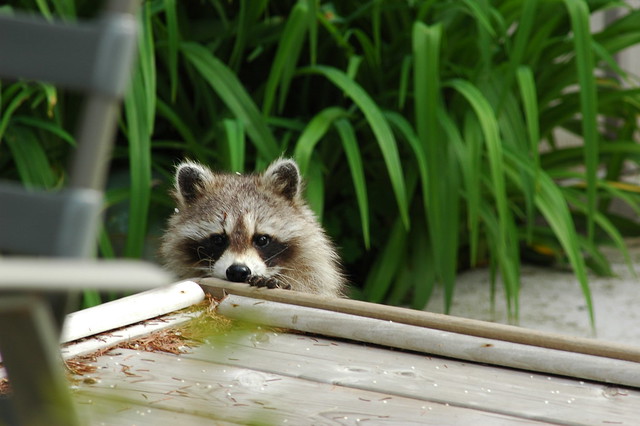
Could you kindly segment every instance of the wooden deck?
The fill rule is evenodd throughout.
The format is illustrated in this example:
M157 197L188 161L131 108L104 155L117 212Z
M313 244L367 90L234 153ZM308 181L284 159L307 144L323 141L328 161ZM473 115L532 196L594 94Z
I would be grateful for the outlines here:
M74 394L82 415L89 424L130 425L269 424L472 424L476 425L513 424L611 424L634 425L640 420L640 391L636 390L440 358L318 337L261 330L257 332L223 336L181 355L118 349L97 358L95 373L77 377Z
M133 322L156 315L156 309L205 297L197 283L175 285L150 291L74 314L67 319L66 339L75 340L62 348L65 359L93 352L93 360L74 363L79 372L71 378L71 389L83 425L155 425L269 424L322 425L326 424L471 425L555 424L572 425L640 425L640 348L535 332L347 300L325 300L281 290L258 290L242 285L211 281L199 284L233 293L219 303L216 310L230 318L249 318L265 325L231 329L211 320L207 310L175 312L114 330L127 306ZM176 335L165 328L188 324L182 333L200 331L198 344L179 354L143 350L130 340L155 341L152 333L164 329L162 336ZM98 328L112 331L76 340ZM132 349L117 347L104 353L104 348L123 344ZM139 307L154 308L145 314ZM110 319L111 325L95 318ZM206 328L213 324L218 332Z
M72 390L82 418L87 424L112 425L288 424L367 424L476 425L549 424L634 425L640 423L640 389L494 366L315 335L276 331L264 327L212 336L202 344L181 355L125 349L115 349L96 358L94 372L76 376Z

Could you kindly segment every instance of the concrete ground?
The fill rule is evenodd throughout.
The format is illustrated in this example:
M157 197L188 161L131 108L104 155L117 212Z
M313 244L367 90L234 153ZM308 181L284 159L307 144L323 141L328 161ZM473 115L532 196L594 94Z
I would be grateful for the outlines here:
M607 248L606 253L611 262L615 277L598 277L590 274L590 284L596 320L596 336L592 333L585 301L580 285L571 272L537 266L523 265L520 301L520 326L535 329L585 337L595 337L602 340L640 345L640 279L633 276L618 251ZM507 323L507 311L501 283L498 278L495 310L491 310L489 269L476 269L461 274L456 285L453 305L450 314L457 316L501 323ZM433 312L443 312L443 289L437 288L425 310ZM628 244L638 277L640 275L640 240L629 240Z

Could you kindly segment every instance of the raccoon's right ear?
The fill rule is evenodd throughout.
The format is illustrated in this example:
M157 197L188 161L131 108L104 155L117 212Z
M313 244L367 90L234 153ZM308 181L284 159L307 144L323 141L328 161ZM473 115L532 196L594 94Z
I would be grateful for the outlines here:
M208 168L197 163L186 161L177 166L175 180L176 194L179 202L183 202L189 204L196 200L204 193L207 182L213 181L213 174Z

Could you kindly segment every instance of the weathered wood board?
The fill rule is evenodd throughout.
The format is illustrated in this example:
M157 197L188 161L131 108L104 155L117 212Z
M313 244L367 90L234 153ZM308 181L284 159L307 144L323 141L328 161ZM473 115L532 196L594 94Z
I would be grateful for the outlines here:
M509 350L520 343L465 335L453 340L445 339L451 332L432 329L430 341L423 333L412 334L409 329L418 327L410 324L384 329L368 322L371 318L326 310L328 315L298 313L299 306L277 303L267 314L250 312L249 319L267 315L271 320L287 317L285 322L266 322L288 329L310 323L318 327L300 327L304 331L334 338L289 331L282 333L259 327L209 337L202 345L181 356L118 349L97 358L95 373L78 377L74 395L86 424L122 425L281 424L396 424L455 425L568 424L572 425L637 424L640 417L640 389L602 383L636 383L638 375L637 350L619 347L610 354L601 342L576 341L575 351L564 351L559 357L537 356L556 349L542 349L534 345L526 350L527 362L522 362L522 351ZM238 311L241 304L231 296L218 305L218 311ZM500 349L500 361L477 356L479 350L486 354L496 353ZM273 303L252 299L249 305L262 307ZM123 338L128 331L112 333L116 339ZM69 355L87 348L68 348ZM596 377L595 381L581 380L574 377ZM396 321L378 319L374 321L392 324ZM602 355L591 354L592 350L606 352ZM347 328L352 334L335 332ZM471 345L459 345L468 340L474 340ZM550 341L562 343L558 335ZM517 366L519 370L500 366ZM366 345L355 341L373 342Z
M254 332L216 337L188 354L178 356L117 349L115 354L99 357L95 374L82 377L74 393L85 416L91 415L94 424L214 424L218 422L243 423L260 420L269 423L308 424L356 424L361 422L399 424L634 424L640 416L640 391L471 363L310 336L259 330Z
M135 424L158 424L156 420L172 417L176 420L189 421L194 417L209 421L220 421L244 424L258 421L263 424L356 424L361 422L378 423L435 425L475 424L492 425L514 423L535 425L539 423L488 412L407 398L383 391L368 391L346 386L328 384L307 379L263 372L257 370L217 364L187 357L153 353L141 353L130 350L119 350L117 355L100 357L94 381L85 379L78 385L74 395L85 419L93 424L122 424L123 419L136 419Z
M415 399L460 407L480 409L490 412L554 423L574 422L582 424L616 422L634 425L640 418L640 391L621 387L453 360L310 336L259 331L248 335L228 336L197 348L187 357L297 377L324 383L341 385L367 390L377 390Z

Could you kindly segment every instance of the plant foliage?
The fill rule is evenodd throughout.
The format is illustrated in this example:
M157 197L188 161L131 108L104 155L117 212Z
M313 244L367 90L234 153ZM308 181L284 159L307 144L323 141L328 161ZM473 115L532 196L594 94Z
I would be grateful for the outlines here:
M626 7L619 2L600 0L538 0L340 1L200 1L150 0L142 3L139 61L126 99L108 199L110 216L101 243L102 255L142 256L172 205L166 195L174 163L186 156L225 170L259 170L281 154L295 156L307 180L307 199L341 248L356 297L423 308L436 282L444 285L447 310L453 301L456 271L486 263L501 274L511 318L517 318L521 253L541 247L569 265L579 279L589 311L593 312L585 265L603 273L608 267L597 245L610 240L627 255L621 236L639 232L636 225L608 211L612 199L619 199L638 210L638 187L620 184L625 164L638 163L639 148L634 141L640 93L632 76L616 64L613 55L640 41L640 11L629 8L627 14L596 33L589 28L590 15L614 6ZM2 174L34 186L57 187L64 181L63 161L73 141L69 131L76 105L49 85L20 83L3 83L0 158ZM91 1L23 1L15 5L35 9L47 17L74 19L77 13L92 13ZM559 129L580 137L584 144L568 149L556 143Z

